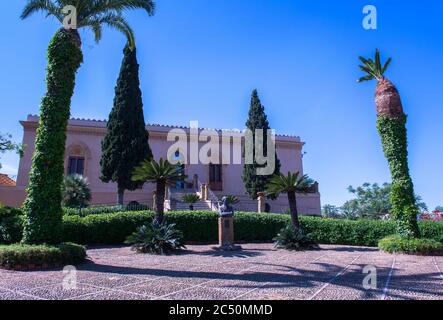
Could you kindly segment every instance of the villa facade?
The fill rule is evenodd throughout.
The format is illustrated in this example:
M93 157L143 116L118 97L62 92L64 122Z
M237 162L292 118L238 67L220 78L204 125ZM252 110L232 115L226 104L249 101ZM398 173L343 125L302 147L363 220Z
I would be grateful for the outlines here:
M106 133L106 121L71 119L68 125L65 158L65 174L79 173L89 178L92 194L92 204L116 204L117 186L112 183L107 184L100 181L101 143ZM222 152L217 156L221 161L216 164L191 164L192 150L188 150L175 156L188 158L184 167L188 180L172 189L168 198L171 204L180 205L181 194L192 192L200 193L202 186L207 186L207 197L209 201L216 197L224 195L235 195L240 199L240 203L236 206L237 210L257 211L257 201L251 200L246 194L242 179L243 164L232 160L234 152L225 153L225 149L221 148ZM24 129L23 143L27 146L24 156L20 161L17 179L15 186L0 186L0 202L6 205L16 207L21 206L25 198L25 190L28 185L37 126L38 126L38 116L29 115L26 120L20 122ZM299 137L277 135L275 139L277 155L280 160L282 173L293 172L299 172L303 174L303 162L302 151L304 144ZM163 125L146 125L150 135L150 145L155 159L168 158L168 151L175 141L168 141L168 134L173 130L179 130L186 133L192 139L192 129L183 127L175 127ZM320 215L321 209L319 192L307 195L298 195L298 205L300 212L306 215ZM142 189L125 193L125 203L136 201L137 203L152 205L154 189L154 184L145 184ZM285 195L281 195L278 199L266 201L268 210L278 213L285 212L288 208L288 202ZM245 140L241 133L240 139L229 139L229 149L241 148ZM204 147L205 142L197 139L198 149ZM211 131L222 133L221 129ZM199 133L208 130L198 129Z

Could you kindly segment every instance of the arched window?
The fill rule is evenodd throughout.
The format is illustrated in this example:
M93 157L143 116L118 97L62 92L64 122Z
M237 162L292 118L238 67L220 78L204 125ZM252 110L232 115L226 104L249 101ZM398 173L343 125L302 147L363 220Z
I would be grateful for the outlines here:
M85 144L79 142L71 145L67 148L66 153L66 167L65 171L67 175L78 174L85 176L87 175L87 163L91 156L89 149Z

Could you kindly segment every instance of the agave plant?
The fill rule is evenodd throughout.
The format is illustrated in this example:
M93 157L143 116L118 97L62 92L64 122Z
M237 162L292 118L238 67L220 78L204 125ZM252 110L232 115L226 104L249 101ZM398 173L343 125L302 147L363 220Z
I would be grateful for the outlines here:
M35 149L24 208L26 219L24 231L24 242L29 244L50 243L55 244L61 242L62 218L61 196L60 188L62 184L64 171L63 162L66 138L66 130L70 112L71 99L74 91L76 74L83 61L82 44L79 29L91 29L97 42L101 39L104 26L114 29L124 34L132 47L134 47L134 32L125 18L124 13L129 10L142 9L150 15L154 15L154 2L149 0L28 0L20 18L25 19L38 12L42 12L47 17L54 17L62 24L66 17L63 12L68 5L75 5L77 26L63 27L56 31L48 47L48 63L46 80L47 90L41 104L40 118L35 143Z
M316 249L319 247L315 242L310 234L306 234L303 230L299 229L294 229L292 226L288 225L280 231L278 235L273 239L275 247L280 249L293 250L297 251L309 249Z
M159 254L163 255L171 252L185 248L183 233L179 230L177 230L175 224L169 224L165 222L161 223L155 220L151 224L145 225L139 228L135 233L128 237L125 243L133 246L132 249L140 253L144 253Z
M420 234L417 222L417 217L420 212L417 205L417 201L415 196L413 183L409 173L406 122L407 118L404 112L399 92L392 82L384 76L392 60L390 57L383 65L377 48L374 59L361 57L359 58L362 63L359 68L367 74L357 81L362 82L376 80L377 84L375 95L377 115L377 126L382 142L384 152L389 164L392 177L392 185L391 189L390 200L392 207L392 212L397 224L399 234L408 237L419 237Z
M200 201L200 197L196 194L186 194L182 196L182 201L188 204L189 204L189 208L192 212L194 210L194 206L193 205L199 201Z

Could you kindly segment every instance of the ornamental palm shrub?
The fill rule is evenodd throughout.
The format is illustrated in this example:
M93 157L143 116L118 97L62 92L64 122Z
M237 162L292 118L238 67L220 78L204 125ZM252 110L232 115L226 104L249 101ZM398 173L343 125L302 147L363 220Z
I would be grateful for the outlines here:
M195 209L194 208L193 205L199 201L200 201L200 197L196 194L186 194L182 196L182 201L188 204L191 211Z
M234 205L239 203L240 201L238 197L234 195L227 195L225 196L227 200L227 202L228 204L233 206ZM219 201L221 201L223 197L221 197L220 196Z
M179 181L183 181L186 177L180 165L179 167L173 165L168 161L161 158L158 163L154 160L146 160L139 166L134 169L132 179L135 181L155 183L156 185L156 189L155 214L156 212L155 218L159 223L163 222L164 216L164 204L166 187L175 185Z
M80 35L77 29L71 29L59 28L53 37L48 48L48 63L46 80L47 86L47 91L41 103L41 109L35 144L35 149L26 200L24 206L26 216L24 236L24 242L32 244L45 243L59 243L61 239L62 219L62 197L61 188L64 170L63 165L66 137L66 129L70 113L70 104L74 89L77 70L83 61ZM134 46L134 34L123 14L126 10L137 9L142 9L152 16L154 12L154 2L150 0L76 0L75 3L77 11L77 27L91 29L97 42L101 39L103 26L107 26L123 33L127 38L132 47ZM46 16L52 16L62 23L64 19L62 11L65 6L74 4L69 0L28 0L20 18L25 19L37 12L44 12Z
M267 186L267 193L272 195L277 196L282 193L286 193L288 198L289 205L292 224L295 229L299 229L300 225L297 204L296 194L299 193L303 194L315 192L316 184L314 180L310 179L308 175L302 175L298 172L294 174L289 171L287 177L281 174L273 176L273 177Z
M68 208L76 208L79 210L79 214L81 214L81 209L87 207L92 198L90 186L88 179L82 175L74 174L65 177L64 182L62 189L63 195L63 200L62 205Z
M177 230L175 224L169 224L164 221L161 223L155 220L150 224L148 224L141 227L127 239L125 243L132 245L132 249L140 253L165 254L185 248L183 233L179 230Z
M407 117L404 113L400 95L396 87L385 77L385 73L393 59L389 58L383 65L381 62L379 50L377 48L374 59L361 57L359 58L362 63L359 68L367 74L358 80L361 82L376 80L377 84L375 95L377 114L377 127L380 134L384 152L389 164L392 177L392 184L390 196L390 200L392 207L392 214L397 224L398 233L403 236L408 237L419 237L420 234L417 222L417 217L419 213L412 180L409 174L406 125Z
M297 193L311 193L316 192L316 183L306 175L302 175L298 172L293 174L289 171L287 177L281 174L273 176L267 187L267 193L277 197L281 193L286 193L288 198L292 225L282 229L274 240L277 248L285 248L289 250L296 250L312 248L314 243L309 235L304 233L300 226L296 197Z

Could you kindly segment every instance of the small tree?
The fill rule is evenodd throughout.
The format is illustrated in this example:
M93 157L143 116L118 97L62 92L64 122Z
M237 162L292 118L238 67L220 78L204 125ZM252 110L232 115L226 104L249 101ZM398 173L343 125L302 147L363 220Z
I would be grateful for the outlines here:
M305 194L308 193L316 193L316 182L311 179L306 175L301 176L299 172L294 174L289 172L287 176L281 174L273 176L267 187L267 193L276 197L282 193L286 193L288 198L290 210L292 224L295 230L300 229L299 217L298 216L297 201L296 197L297 193Z
M8 151L12 151L15 150L21 157L23 156L24 148L23 146L12 142L12 136L9 134L4 134L0 133L0 154ZM0 170L2 167L0 162L0 164Z
M62 188L63 196L63 206L70 208L75 208L79 209L79 214L81 213L81 209L87 207L92 197L89 182L87 178L81 175L75 174L74 175L65 176L64 183Z
M178 169L179 167L172 165L168 161L161 158L158 163L154 160L146 160L139 166L134 169L132 180L140 182L150 182L156 184L155 219L157 222L162 223L164 219L164 204L166 187L174 185L179 181L183 181L186 177L183 171Z
M131 179L134 168L144 160L152 158L152 152L149 145L149 134L145 126L142 97L139 80L139 66L137 62L136 49L127 45L124 49L124 56L117 85L115 91L114 106L110 114L107 126L107 133L103 141L102 146L103 154L100 162L101 166L101 181L108 183L111 181L117 183L118 189L117 201L119 205L124 205L124 194L125 190L135 190L143 186L143 181L134 181Z
M257 169L265 165L259 165L255 160L255 150L256 146L255 135L255 130L259 129L263 129L264 134L263 137L263 152L264 156L267 156L267 136L266 132L270 129L269 123L266 116L264 107L259 98L257 90L253 90L251 100L249 114L246 126L254 135L254 145L253 149L254 159L254 164L245 164L242 178L247 192L251 198L255 200L258 196L257 193L265 191L267 184L271 181L272 175L267 176L261 175L257 175ZM274 174L279 174L281 165L276 153L275 155L275 167ZM274 198L273 194L268 197Z

